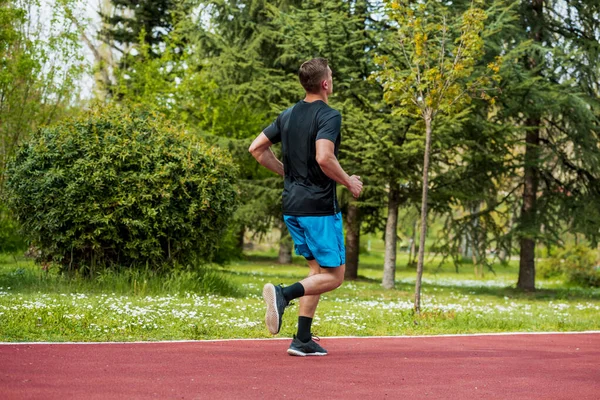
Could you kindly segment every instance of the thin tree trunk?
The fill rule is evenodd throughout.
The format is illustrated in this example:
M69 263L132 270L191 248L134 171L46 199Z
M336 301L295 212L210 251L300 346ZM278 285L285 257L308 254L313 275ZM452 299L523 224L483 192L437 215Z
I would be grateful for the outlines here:
M280 238L280 243L278 259L278 263L283 264L290 264L292 261L292 242L286 225L282 220L280 224L280 229L281 233Z
M242 226L238 232L237 233L237 246L239 250L239 254L241 255L243 253L244 249L244 240L245 230L245 226Z
M541 117L533 116L526 120L526 126L534 128L526 132L526 139L523 200L521 211L521 226L525 228L526 233L521 233L520 244L520 264L517 288L529 291L535 290L535 237L531 234L537 232L539 228L536 221L537 205L537 193L539 177L536 165L539 158L539 150ZM532 16L529 24L532 39L536 42L542 42L543 12L543 0L531 0ZM528 60L528 68L533 71L539 63L534 54L530 54Z
M469 233L465 233L462 238L462 257L465 258L469 258L472 256L471 245L470 235Z
M420 314L421 286L421 282L422 278L425 248L425 242L427 231L427 218L428 180L429 164L432 130L432 122L433 116L429 109L425 114L426 140L424 156L423 175L422 208L421 206L421 227L419 251L418 255L417 274L415 285L415 299L414 308L416 313Z
M473 229L472 254L472 260L474 268L474 273L476 278L484 278L483 266L484 262L482 257L485 257L485 248L482 252L482 246L484 245L485 239L483 236L482 232L479 231L479 218L475 218L472 222ZM476 203L470 210L472 216L480 211L481 205L480 203Z
M479 278L479 267L477 263L477 259L474 254L472 257L472 261L474 268L474 276L477 278Z
M388 200L388 214L385 235L385 253L382 286L387 289L391 289L395 287L396 256L397 256L397 231L398 211L400 200L400 194L398 185L394 183L390 185Z
M114 64L112 52L108 43L102 43L98 46L94 45L85 32L85 25L71 14L68 17L80 32L80 36L82 40L93 54L95 61L96 72L94 74L94 79L96 84L94 90L96 95L100 101L104 102L109 93L109 89L113 84L111 77L110 70L114 69ZM110 0L102 0L100 3L100 12L106 15L112 15L114 7ZM109 24L103 22L103 28L109 27Z
M418 221L416 218L413 224L411 237L411 241L409 249L408 265L409 269L413 267L415 252L416 254L415 248L416 250L416 237L417 225Z
M350 280L355 280L358 276L358 268L360 245L360 211L356 204L356 200L351 200L348 206L346 217L346 260L345 279Z

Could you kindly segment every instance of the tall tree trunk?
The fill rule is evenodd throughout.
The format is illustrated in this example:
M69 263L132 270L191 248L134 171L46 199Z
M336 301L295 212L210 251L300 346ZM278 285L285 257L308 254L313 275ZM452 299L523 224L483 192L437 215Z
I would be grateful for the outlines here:
M397 255L397 231L398 211L400 200L399 186L395 183L390 185L388 197L388 212L385 235L385 253L382 286L387 289L392 289L395 285L396 257Z
M531 235L537 231L536 217L537 205L538 174L536 166L538 159L539 129L535 129L527 132L526 137L525 164L523 199L521 211L521 226L527 231L520 237L520 258L519 275L517 288L530 291L535 290L535 238ZM540 119L527 120L527 126L539 126Z
M358 273L358 268L360 244L360 211L354 199L350 200L346 216L346 260L345 279L349 280L353 280L357 279Z
M292 261L292 242L286 225L282 220L280 223L280 229L281 233L280 236L278 262L281 264L290 264Z
M423 175L422 208L421 206L421 227L419 251L418 255L417 274L415 285L415 296L414 309L417 314L420 314L421 284L423 269L425 246L425 242L427 231L427 218L428 180L429 164L432 130L432 124L433 116L431 111L427 110L424 115L426 131L426 140L424 156Z
M535 290L535 234L539 228L536 221L537 205L537 194L539 175L536 167L539 157L539 151L541 118L537 116L532 116L526 120L526 126L531 129L527 131L526 136L523 200L521 211L521 225L527 231L520 237L520 264L517 288L529 291ZM543 0L532 0L531 7L532 7L531 20L529 21L531 36L534 41L542 43L543 15ZM538 66L538 60L535 54L529 54L527 65L531 71Z

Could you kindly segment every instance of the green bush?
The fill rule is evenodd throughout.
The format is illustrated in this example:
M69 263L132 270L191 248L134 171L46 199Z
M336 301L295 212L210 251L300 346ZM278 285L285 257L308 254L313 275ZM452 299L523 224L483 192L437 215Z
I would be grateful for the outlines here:
M23 231L40 253L38 261L58 263L62 269L90 271L109 266L140 267L156 269L190 263L194 260L211 258L237 204L234 183L235 168L228 153L202 143L152 112L111 106L106 108L95 108L83 116L41 129L29 142L22 146L7 170L7 199L10 207L22 225Z
M600 286L600 272L597 268L597 252L583 245L573 245L560 250L555 254L543 261L538 268L538 273L544 278L563 277L569 282L584 286Z

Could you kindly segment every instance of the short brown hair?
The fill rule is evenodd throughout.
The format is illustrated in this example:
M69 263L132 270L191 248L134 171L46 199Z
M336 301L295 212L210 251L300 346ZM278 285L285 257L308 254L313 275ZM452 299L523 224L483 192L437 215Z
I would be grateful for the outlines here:
M301 84L308 93L318 93L320 89L321 81L327 77L328 69L328 60L324 58L314 58L302 64L299 70L299 79Z

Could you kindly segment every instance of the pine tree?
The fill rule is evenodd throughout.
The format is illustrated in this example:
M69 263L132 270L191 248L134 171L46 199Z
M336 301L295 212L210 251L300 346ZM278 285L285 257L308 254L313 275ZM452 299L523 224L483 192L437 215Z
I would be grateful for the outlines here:
M598 161L600 157L597 147L599 119L597 90L598 66L594 61L598 54L598 26L599 6L592 2L578 1L566 5L558 1L542 2L521 1L515 22L503 27L501 33L485 41L490 53L504 53L505 64L501 70L502 82L494 105L478 106L463 131L472 135L465 137L477 147L468 146L462 157L466 162L456 176L449 175L438 185L451 187L448 182L454 178L464 183L447 194L448 201L460 205L463 215L457 218L448 215L444 253L457 255L462 235L481 239L476 243L479 253L493 247L502 258L509 254L516 238L521 251L519 289L535 290L535 245L542 242L549 246L564 243L565 233L582 233L593 241L597 239L597 228L600 214L597 208ZM473 201L482 205L478 211L471 212ZM490 264L486 256L481 256L481 262Z
M598 192L596 188L599 176L598 161L600 154L596 145L599 133L598 104L591 81L598 77L596 63L585 64L598 54L598 4L582 1L566 5L557 1L545 2L533 0L521 2L523 56L519 59L522 69L516 75L519 79L509 88L511 96L507 101L505 116L521 123L525 132L523 192L517 230L521 249L518 288L525 290L535 290L535 247L537 242L560 243L565 228L586 234L592 238L598 237L593 226L598 224L598 210L593 205Z
M133 46L142 42L148 44L150 48L148 54L153 58L160 57L161 53L160 45L164 43L164 39L173 30L175 15L174 11L181 2L170 0L111 0L113 7L110 14L100 11L101 18L105 24L99 33L100 38L105 42L110 44L124 57L121 62L122 67L128 61L126 57L131 55L130 51Z

